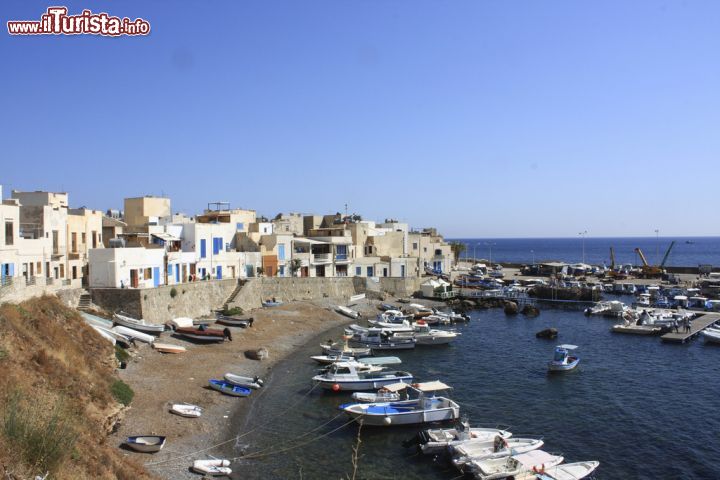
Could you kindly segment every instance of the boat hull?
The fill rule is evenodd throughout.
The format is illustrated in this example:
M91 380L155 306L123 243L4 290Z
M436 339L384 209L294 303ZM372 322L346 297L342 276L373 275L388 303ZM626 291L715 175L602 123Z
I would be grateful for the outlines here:
M246 397L250 395L251 391L250 388L233 385L227 382L216 380L210 380L209 383L210 388L230 396L241 397Z
M386 342L376 343L374 342L370 343L364 342L357 340L350 340L350 344L356 347L361 347L368 348L372 350L382 351L387 350L402 350L411 349L415 348L416 343L415 341L409 342Z
M441 345L445 345L450 343L456 339L456 336L446 336L420 335L416 335L416 344L426 346Z
M113 322L118 325L133 329L141 332L153 335L160 335L165 329L165 325L161 324L148 324L143 321L116 314L113 317Z
M313 379L319 384L321 388L334 391L359 391L376 390L390 384L400 382L411 383L414 376L408 375L406 376L398 376L369 378L357 380L334 380L326 379L321 376L317 376Z
M570 371L576 368L579 363L579 359L575 359L575 360L567 364L561 364L553 362L548 362L548 372L563 372Z
M125 445L132 450L143 453L155 453L161 450L165 444L166 437L162 436L133 436L135 437L130 437L125 441Z
M368 404L368 408L361 411L354 411L351 406L344 409L347 415L364 426L373 426L384 427L404 425L414 425L455 420L459 418L459 406L455 405L446 407L429 410L419 410L403 412L394 407L380 405Z

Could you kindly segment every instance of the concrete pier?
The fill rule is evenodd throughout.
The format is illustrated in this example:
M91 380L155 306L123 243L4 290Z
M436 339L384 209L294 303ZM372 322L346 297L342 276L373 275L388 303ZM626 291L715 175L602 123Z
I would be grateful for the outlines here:
M706 313L691 321L691 330L688 332L682 332L677 333L671 332L665 334L660 337L663 342L678 343L684 343L699 334L703 330L709 326L714 324L720 321L720 313Z

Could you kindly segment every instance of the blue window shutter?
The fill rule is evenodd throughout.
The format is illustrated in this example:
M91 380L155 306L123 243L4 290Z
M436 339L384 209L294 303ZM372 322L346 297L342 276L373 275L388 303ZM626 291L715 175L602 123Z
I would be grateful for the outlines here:
M357 276L361 276L362 272L362 271L361 267L357 266L359 267L356 267L356 274Z
M236 229L239 231L244 229L244 223L240 222L239 221L236 225Z
M285 260L285 245L281 244L279 245L278 246L278 259L281 260Z
M9 275L10 277L14 277L14 267L15 267L14 263L10 263L9 266Z
M205 239L201 239L200 244L200 258L206 258L206 241Z

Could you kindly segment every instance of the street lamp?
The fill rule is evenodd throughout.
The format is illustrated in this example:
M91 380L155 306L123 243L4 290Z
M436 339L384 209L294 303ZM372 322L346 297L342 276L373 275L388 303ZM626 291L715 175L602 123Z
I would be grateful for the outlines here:
M658 264L659 264L659 229L655 229L656 237L656 256L655 263Z
M582 238L582 263L585 264L585 237L587 234L588 233L586 229L585 231L579 233L579 234Z
M496 243L492 242L485 242L484 244L489 247L489 266L492 267L492 246L496 245Z
M532 258L532 265L535 265L535 255L534 250L531 250Z

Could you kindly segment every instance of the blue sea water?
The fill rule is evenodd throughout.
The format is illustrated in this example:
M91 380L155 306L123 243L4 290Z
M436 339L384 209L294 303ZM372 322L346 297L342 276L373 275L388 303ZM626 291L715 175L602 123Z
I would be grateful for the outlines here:
M421 348L397 354L404 360L400 368L414 373L419 380L441 379L454 387L452 395L473 425L507 425L516 436L544 438L546 451L564 455L567 461L600 460L597 479L720 479L720 379L720 348L697 340L685 345L664 344L656 337L625 336L609 332L613 320L584 316L581 311L546 309L535 320L523 316L507 317L500 309L472 311L470 324L458 327L463 335L450 346ZM337 406L349 400L349 394L336 394L311 388L311 379L318 367L308 357L319 352L318 338L277 366L263 391L257 392L251 412L238 421L239 447L226 455L257 454L254 459L241 459L233 464L238 479L297 478L313 479L348 478L352 470L351 456L359 428L338 412ZM420 429L408 427L363 428L357 479L457 479L459 473L440 459L423 456L401 444ZM579 345L580 369L571 373L549 375L545 368L557 342ZM536 331L555 326L561 333L556 341L535 339Z
M666 266L685 266L696 267L701 264L720 266L720 237L627 237L615 238L603 237L599 238L587 237L584 241L585 263L599 265L610 265L610 246L615 250L616 263L640 265L641 261L633 249L640 248L650 264L659 264L673 239L675 244L669 255ZM462 257L490 259L499 262L524 263L557 260L573 263L581 262L583 258L583 237L571 238L483 239L448 239L448 241L458 241L467 245Z

